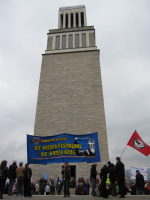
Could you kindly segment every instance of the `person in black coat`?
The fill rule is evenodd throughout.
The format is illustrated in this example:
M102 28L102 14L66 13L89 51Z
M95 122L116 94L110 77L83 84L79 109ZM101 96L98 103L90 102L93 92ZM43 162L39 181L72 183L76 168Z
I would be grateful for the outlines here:
M44 195L45 190L45 186L44 181L40 186L40 191L41 195Z
M66 197L66 195L70 196L69 188L70 178L71 177L70 170L68 163L65 163L64 165L64 169L62 170L64 185L64 197Z
M62 186L61 185L59 181L56 188L57 192L58 193L56 194L61 195Z
M119 157L116 157L116 162L117 162L115 167L116 175L117 183L119 187L119 192L121 196L119 197L121 198L125 198L124 191L125 176L124 164L121 162Z
M145 195L149 195L149 191L147 187L149 184L147 182L144 187L144 193Z
M55 186L53 182L52 185L51 184L50 189L51 195L54 195L55 193Z
M132 184L131 187L131 195L136 195L136 184Z
M106 166L106 162L103 162L103 168L101 170L100 177L102 181L101 182L101 189L102 191L100 196L104 198L108 198L108 194L106 188L106 183L108 171L108 167Z
M16 171L17 167L16 163L18 162L14 161L13 160L13 164L9 166L8 176L9 180L9 186L8 191L8 195L11 195L11 193L16 177Z
M29 167L29 165L27 162L25 165L25 169L23 170L24 178L24 196L26 197L28 197L26 196L31 197L31 190L30 185L32 173L32 171Z
M144 184L144 178L142 174L140 174L139 170L136 170L136 174L137 172L136 177L136 184L138 195L142 195L140 194L144 195L144 186L145 182Z
M109 179L110 179L112 189L113 193L112 196L117 196L116 189L116 183L115 185L116 178L116 174L114 166L114 164L109 161L108 164Z
M7 162L8 161L4 160L1 162L0 171L0 190L1 194L0 195L0 199L3 199L3 194L6 180L8 176L8 173Z
M96 186L96 179L97 171L96 170L97 164L93 164L91 167L90 177L92 184L92 195L95 196L96 196L95 190Z

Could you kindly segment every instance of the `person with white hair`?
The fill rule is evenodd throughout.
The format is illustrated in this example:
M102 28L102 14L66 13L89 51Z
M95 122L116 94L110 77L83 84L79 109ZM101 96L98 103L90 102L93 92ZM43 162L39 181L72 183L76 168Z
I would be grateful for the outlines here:
M101 170L100 177L102 181L101 182L101 187L102 191L100 196L104 198L108 198L108 196L106 188L106 183L108 171L108 168L106 163L104 160L103 165L103 166Z
M48 183L47 184L45 188L46 195L49 195L50 193L50 187Z

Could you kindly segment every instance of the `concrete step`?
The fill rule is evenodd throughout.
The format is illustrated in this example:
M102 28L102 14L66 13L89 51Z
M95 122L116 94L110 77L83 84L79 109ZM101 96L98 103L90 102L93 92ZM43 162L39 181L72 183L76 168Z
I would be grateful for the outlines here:
M70 188L70 195L75 195L75 189L77 188L72 189L74 188Z

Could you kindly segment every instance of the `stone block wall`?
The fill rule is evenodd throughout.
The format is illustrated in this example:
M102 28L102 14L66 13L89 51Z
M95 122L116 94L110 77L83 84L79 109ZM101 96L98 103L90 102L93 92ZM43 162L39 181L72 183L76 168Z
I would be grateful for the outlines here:
M53 54L45 54L43 55L40 79L36 115L35 122L34 135L39 136L46 136L55 135L63 133L76 134L85 134L98 132L98 136L101 160L101 163L98 163L98 172L102 166L102 162L110 160L109 159L107 136L104 106L102 85L100 67L99 54L99 50L92 50L94 51L76 52ZM53 178L62 177L61 172L63 163L56 164L50 164L46 166L40 165L32 165L34 181L38 180L40 178L47 172L49 178ZM91 164L83 163L69 163L76 166L76 181L79 177L83 177L86 179L90 177L90 172Z
M89 46L91 47L95 46L95 33L89 33Z
M47 50L52 50L53 37L54 36L48 36L47 46Z

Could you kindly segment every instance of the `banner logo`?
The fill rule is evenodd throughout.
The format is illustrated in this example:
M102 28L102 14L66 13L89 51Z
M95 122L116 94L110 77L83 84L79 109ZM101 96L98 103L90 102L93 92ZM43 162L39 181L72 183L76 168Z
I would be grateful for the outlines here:
M146 148L145 144L138 138L134 138L133 143L134 147L137 149L141 149Z
M40 139L41 138L36 137L32 139L31 142L36 145L37 145L41 142Z

